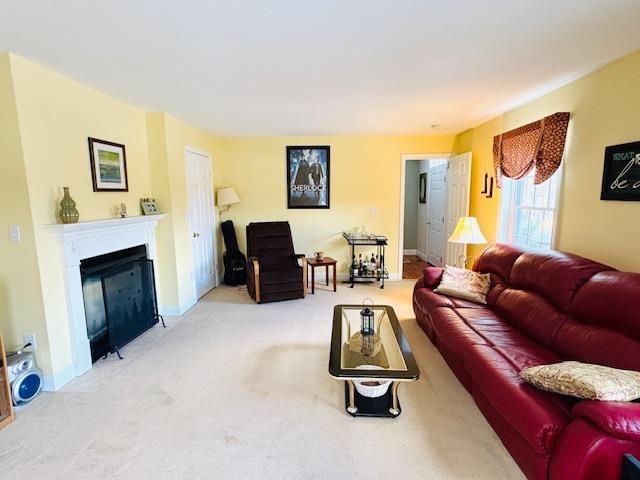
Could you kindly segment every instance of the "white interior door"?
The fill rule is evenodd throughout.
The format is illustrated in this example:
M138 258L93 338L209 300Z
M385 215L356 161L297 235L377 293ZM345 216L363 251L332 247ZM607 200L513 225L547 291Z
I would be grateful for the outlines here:
M188 211L192 247L193 265L193 273L196 295L198 299L217 285L217 272L214 203L211 155L201 152L186 148L185 157L187 169Z
M428 209L427 232L427 256L426 261L433 265L438 266L443 265L445 234L445 212L446 190L446 182L447 164L442 164L437 166L430 168L428 174L428 193L427 197Z
M448 164L448 169L446 177L446 240L452 234L460 217L468 216L469 212L470 184L472 155L470 151L463 154L450 157ZM458 265L460 256L466 255L465 245L446 242L445 253L445 262L449 265Z

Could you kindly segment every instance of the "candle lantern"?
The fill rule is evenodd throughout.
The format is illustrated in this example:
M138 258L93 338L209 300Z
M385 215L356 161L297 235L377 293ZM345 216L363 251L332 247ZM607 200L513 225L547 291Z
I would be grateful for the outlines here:
M360 313L361 321L361 333L363 336L372 335L375 333L375 322L374 324L375 315L373 307L374 307L374 301L369 297L363 300L363 308ZM371 305L366 305L367 300Z

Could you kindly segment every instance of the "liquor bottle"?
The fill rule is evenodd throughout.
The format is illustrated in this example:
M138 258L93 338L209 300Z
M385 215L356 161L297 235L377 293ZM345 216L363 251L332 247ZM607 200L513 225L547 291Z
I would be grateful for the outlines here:
M380 257L380 264L379 269L381 277L383 277L385 272L384 269L384 255L381 254Z
M352 260L351 268L350 270L351 276L353 276L357 274L357 267L355 254L354 253Z
M375 258L375 263L376 269L379 269L380 267L380 263L378 255L376 255Z
M376 263L375 258L373 252L371 255L370 263L372 272L373 271L375 271L377 267L376 268Z
M358 274L359 276L363 275L363 267L362 254L359 254L358 270Z

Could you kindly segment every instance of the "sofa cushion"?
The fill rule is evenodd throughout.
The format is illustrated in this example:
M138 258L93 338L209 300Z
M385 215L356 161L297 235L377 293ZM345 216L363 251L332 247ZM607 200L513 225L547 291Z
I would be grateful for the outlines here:
M465 323L455 310L447 307L436 308L431 311L431 324L433 332L430 336L441 353L447 363L460 381L467 390L471 391L472 382L464 366L464 352L471 346L477 344L486 344L486 341Z
M552 348L554 338L560 328L568 319L567 315L538 294L533 292L509 288L505 288L496 301L494 307L497 313L525 335L548 348Z
M562 358L624 369L640 371L640 342L622 333L610 329L581 324L570 319L560 327L555 337L553 348Z
M484 339L487 345L498 346L522 345L524 343L529 344L533 343L521 333L493 311L487 308L483 309L477 309L459 308L455 311L461 318L466 325Z
M483 304L477 303L475 302L454 297L448 297L452 304L454 308L472 308L481 309L487 307Z
M606 401L629 401L640 398L640 372L619 369L598 365L572 361L565 361L556 363L533 366L523 370L519 373L524 380L538 388L544 390L586 399Z
M612 268L588 259L571 254L552 250L546 251L528 251L519 256L513 265L509 282L510 287L523 290L535 292L563 311L567 311L577 291L595 274Z
M640 341L640 309L637 302L640 297L640 274L614 271L605 271L596 274L578 291L571 305L569 312L571 316L581 323L611 329L625 334ZM630 299L637 299L631 302Z
M431 317L434 330L439 343L446 343L462 354L469 345L479 344L489 345L484 338L466 324L459 314L457 310L449 308L437 308L431 311Z
M500 244L495 244L486 248L474 264L473 270L483 273L490 273L492 277L492 282L497 283L508 283L514 262L523 254L524 250L514 245Z
M484 345L473 345L468 348L464 355L464 363L473 383L472 392L477 388L499 415L516 430L538 455L549 456L554 442L558 434L569 420L570 403L559 395L541 391L527 384L520 378L517 368L495 348Z
M429 289L425 288L420 288L415 291L414 298L418 306L422 312L427 313L431 311L432 309L440 307L447 307L451 308L455 306L450 299L443 295L436 293Z

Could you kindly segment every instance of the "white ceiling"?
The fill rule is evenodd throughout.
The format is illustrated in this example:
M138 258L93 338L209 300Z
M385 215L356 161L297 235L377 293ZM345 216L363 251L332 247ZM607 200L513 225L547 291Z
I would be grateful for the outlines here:
M165 111L212 132L232 135L398 133L440 133L461 131L640 47L640 0L243 0L234 1L162 0L0 0L0 50L12 51L113 96L152 111ZM442 124L440 129L430 129L431 124Z

